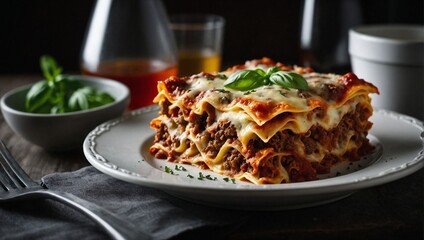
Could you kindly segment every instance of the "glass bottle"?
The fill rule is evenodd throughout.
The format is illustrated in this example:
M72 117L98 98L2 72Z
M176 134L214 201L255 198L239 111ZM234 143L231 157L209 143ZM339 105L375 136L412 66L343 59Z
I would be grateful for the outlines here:
M362 12L359 0L303 0L301 34L300 39L301 57L301 64L304 66L311 66L315 71L344 73L350 69L350 63L348 51L348 33L349 29L362 23Z
M168 19L160 0L97 0L90 21L83 46L80 61L82 74L99 76L117 80L125 84L129 87L131 94L129 109L135 109L152 104L153 99L157 93L157 82L177 73L176 49L174 37L169 27Z

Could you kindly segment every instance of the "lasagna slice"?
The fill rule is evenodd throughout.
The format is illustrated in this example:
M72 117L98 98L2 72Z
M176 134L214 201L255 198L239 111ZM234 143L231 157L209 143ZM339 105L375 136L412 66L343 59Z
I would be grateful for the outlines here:
M373 111L369 94L379 92L376 87L351 73L343 75L315 73L311 68L292 67L264 58L259 60L248 61L242 65L238 65L216 74L202 73L188 77L171 77L158 83L158 94L154 100L161 108L158 117L151 121L151 127L157 132L150 150L155 157L173 162L190 164L241 180L245 180L258 184L274 184L317 180L317 174L328 173L333 165L343 161L355 161L372 150L367 135L372 123L368 120ZM284 73L295 73L303 77L308 86L307 90L284 87L276 84L266 84L247 91L232 89L224 85L231 75L243 70L252 70L266 72L276 68Z

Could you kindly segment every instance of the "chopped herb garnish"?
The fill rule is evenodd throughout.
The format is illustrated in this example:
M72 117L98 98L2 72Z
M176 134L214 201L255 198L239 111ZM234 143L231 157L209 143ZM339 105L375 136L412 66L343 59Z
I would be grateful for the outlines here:
M175 165L175 170L178 171L187 171L183 166Z
M187 177L190 178L195 178L190 174L188 174Z
M222 179L226 182L227 182L231 181L234 185L235 183L235 179L231 178L233 179L231 179L227 177Z
M199 180L203 180L205 177L200 171L199 173L199 177L197 179Z
M165 172L167 173L171 173L172 174L173 173L172 169L167 166L165 166Z
M256 90L252 89L254 90L250 90L243 93L243 95L247 95L250 94L254 92L256 92Z
M230 91L222 89L215 89L212 91L217 91L223 93L230 93Z
M217 74L216 76L221 79L226 80L227 78L227 76L223 74Z
M223 96L219 98L220 103L225 104L225 103L229 103L230 102L229 98L228 98L224 96Z
M173 170L167 166L165 166L165 172L173 175L177 175L179 174L174 174Z
M216 181L217 180L216 176L215 178L213 178L209 175L205 176L205 178L209 180Z
M212 81L216 78L211 77L207 77L208 82L209 81Z
M282 96L286 97L285 93L283 92L281 91L283 90L279 90L279 92Z

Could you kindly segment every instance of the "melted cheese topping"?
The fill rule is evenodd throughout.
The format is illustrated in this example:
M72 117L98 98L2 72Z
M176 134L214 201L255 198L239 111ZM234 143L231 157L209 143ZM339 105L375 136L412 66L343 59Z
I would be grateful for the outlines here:
M190 123L183 130L166 116L162 115L152 121L151 125L157 129L160 123L165 124L172 139L178 139L179 145L173 151L181 154L182 161L195 164L204 163L214 172L226 174L223 165L226 154L234 148L244 156L248 150L248 144L251 139L259 139L266 144L278 131L290 130L295 134L304 134L314 125L320 126L327 131L337 126L345 114L355 111L356 106L360 104L372 112L369 93L378 93L377 88L351 74L343 75L300 72L306 80L310 89L308 92L295 89L289 90L277 85L263 86L250 91L244 91L235 90L224 87L225 78L237 70L231 69L217 75L198 74L186 79L172 79L167 82L162 80L158 84L158 94L155 99L156 103L167 100L170 104L169 109L188 109L199 116L209 111L211 105L214 112L214 122L230 122L235 127L241 146L227 141L220 149L215 157L211 158L203 151L207 145L207 140L194 133ZM287 172L280 163L273 167L278 171L278 176L273 178L261 178L257 169L253 172L244 172L234 175L235 178L248 180L255 183L272 183L289 182L289 177ZM316 152L307 156L309 162L319 162L329 153L339 156L358 146L349 138L355 133L348 133L347 141L329 152L319 145ZM287 153L276 153L269 149L257 152L254 159L245 159L256 168L264 161L276 157L280 160ZM252 69L261 68L265 71L271 66L264 64L245 64L242 69ZM168 149L157 142L153 147L169 153ZM306 155L302 147L304 143L297 143L298 151ZM189 116L184 116L186 122L190 121ZM213 124L204 131L211 131ZM193 143L188 146L187 140Z
M287 90L277 85L263 86L251 91L242 91L225 88L223 77L205 77L197 75L187 81L189 91L175 98L169 95L165 87L159 87L160 91L154 102L157 102L164 98L170 99L172 103L171 109L176 107L181 108L186 104L187 99L195 99L202 92L202 98L198 100L192 108L196 114L201 115L205 110L205 102L211 105L216 109L217 121L229 120L236 128L241 141L245 147L253 133L266 143L275 133L284 129L289 129L296 133L304 133L313 125L318 124L329 130L336 126L345 113L354 109L357 103L369 101L368 92L375 92L372 86L363 85L359 87L353 87L347 90L342 101L329 100L324 98L326 89L330 86L334 89L342 89L346 87L340 80L340 75L331 74L309 73L303 75L313 93L306 97L299 97L300 91L296 89ZM323 119L314 116L308 120L308 113L317 108L324 108L325 115ZM279 119L275 119L276 116L288 111L292 115ZM257 106L264 106L265 110L256 110ZM231 72L223 72L228 77ZM264 66L255 66L261 68L267 70ZM347 102L355 97L355 101Z

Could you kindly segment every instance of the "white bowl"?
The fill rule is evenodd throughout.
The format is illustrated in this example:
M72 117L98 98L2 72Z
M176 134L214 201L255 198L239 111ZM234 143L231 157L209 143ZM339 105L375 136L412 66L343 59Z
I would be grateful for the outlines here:
M127 87L116 81L104 78L83 76L73 76L84 84L106 92L115 98L115 102L95 108L74 112L55 114L47 114L29 113L25 111L25 97L32 85L23 86L10 91L3 96L0 103L2 113L7 123L13 131L25 139L47 150L54 151L60 151L74 149L82 146L84 140L88 133L98 125L111 119L116 118L122 115L126 109L129 101L129 91Z
M349 31L349 51L351 58L352 69L355 74L376 85L380 91L380 96L373 96L373 105L379 108L389 109L423 119L424 113L424 26L418 25L370 25L368 26L361 26L354 28Z

